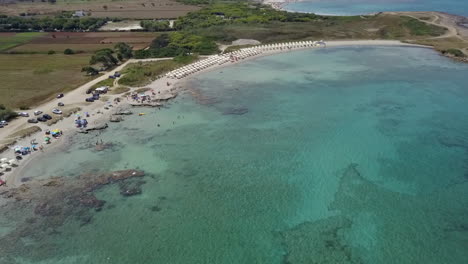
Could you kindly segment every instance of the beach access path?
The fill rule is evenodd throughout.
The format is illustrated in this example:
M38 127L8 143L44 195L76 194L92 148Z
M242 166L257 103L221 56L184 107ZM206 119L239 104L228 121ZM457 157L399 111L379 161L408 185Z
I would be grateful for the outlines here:
M64 103L65 107L70 107L74 106L82 108L82 112L90 112L96 108L100 107L104 104L98 101L91 104L84 101L90 95L85 92L94 85L102 81L107 79L117 71L121 71L126 66L132 63L154 61L168 60L173 58L167 58L136 59L131 59L123 63L110 71L105 73L97 78L65 94L64 98L57 99L53 99L43 104L37 106L33 109L29 111L24 111L30 114L29 118L20 117L13 120L6 126L0 130L0 140L8 137L15 132L33 125L38 126L44 130L52 128L46 124L41 122L34 124L27 123L27 119L34 118L32 112L36 110L40 110L45 113L51 113L52 109L62 107L57 107L57 103L60 102ZM39 87L42 84L38 84Z

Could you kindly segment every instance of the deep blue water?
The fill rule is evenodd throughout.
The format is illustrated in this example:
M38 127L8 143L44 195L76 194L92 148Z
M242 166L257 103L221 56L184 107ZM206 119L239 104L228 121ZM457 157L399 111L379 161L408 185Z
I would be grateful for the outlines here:
M468 16L468 0L311 0L291 3L286 5L285 9L292 11L303 12L310 12L319 14L340 15L352 15L365 14L388 11L437 11L460 15L464 16Z

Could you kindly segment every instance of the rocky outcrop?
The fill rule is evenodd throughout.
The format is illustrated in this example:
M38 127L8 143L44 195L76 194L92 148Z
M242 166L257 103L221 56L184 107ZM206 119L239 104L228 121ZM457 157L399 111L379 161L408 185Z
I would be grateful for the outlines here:
M120 116L111 116L109 120L111 122L119 122L123 121L123 118Z
M116 111L113 115L131 115L133 114L132 111L128 110L122 110L120 109Z
M177 95L177 93L165 92L167 93L158 94L153 97L153 101L156 102L166 101L175 98Z
M106 123L98 125L91 127L90 127L83 129L77 131L80 133L85 133L85 134L89 132L89 131L93 131L102 130L108 128L108 124Z
M159 103L131 103L130 105L133 107L162 107L163 105Z

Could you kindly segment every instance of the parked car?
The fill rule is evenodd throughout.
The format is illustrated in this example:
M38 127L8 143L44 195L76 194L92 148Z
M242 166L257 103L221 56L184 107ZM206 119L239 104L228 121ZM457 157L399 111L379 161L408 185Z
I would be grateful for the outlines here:
M4 127L1 123L0 126L0 128L3 128Z
M93 88L89 88L88 90L87 88L86 94L90 94L95 90Z
M58 94L56 98L59 99L59 98L63 98L64 96L64 94L62 93L60 94Z
M64 106L64 103L60 102L59 101L58 106Z
M53 119L51 118L53 117L47 114L44 114L42 117L47 120Z
M37 116L43 113L43 112L39 110L35 110L37 111L34 111L34 115Z
M4 120L2 120L1 122L0 120L0 124L4 126L8 125L8 122Z
M17 114L20 116L25 117L29 117L29 114L25 112L21 112Z
M52 113L57 114L62 114L62 111L58 109L57 110L56 108L52 110Z
M114 75L114 77L119 77L122 75L118 72L115 72Z
M46 118L42 117L38 117L37 120L41 122L45 122L48 120Z
M114 79L117 78L113 75L110 75L109 77L110 79Z
M30 119L28 119L28 123L38 123L38 120L34 118Z
M86 98L85 101L88 102L94 102L94 100L95 102L94 97L89 97L91 98Z

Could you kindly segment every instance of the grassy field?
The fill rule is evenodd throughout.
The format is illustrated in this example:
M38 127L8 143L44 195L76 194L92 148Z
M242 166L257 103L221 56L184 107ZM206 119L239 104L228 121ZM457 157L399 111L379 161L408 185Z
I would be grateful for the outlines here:
M8 54L0 54L0 79L2 82L0 86L0 103L10 107L29 106L38 104L60 92L68 91L93 79L84 75L81 71L82 67L88 65L89 59L89 55L70 55L56 54L52 55L38 54L20 54L16 55Z
M108 78L108 79L103 80L95 84L90 88L94 88L93 89L103 86L106 86L113 87L113 86L115 79Z
M132 46L135 50L142 49L148 46L155 37L159 35L159 33L151 32L56 32L52 33L39 33L40 35L27 39L23 38L23 42L19 43L16 40L18 36L8 36L5 34L4 38L0 33L0 46L2 38L5 43L15 42L14 48L9 49L5 48L2 52L33 53L46 53L51 50L60 53L69 48L73 50L88 53L92 53L97 50L107 48L112 48L116 43L123 42L127 43ZM22 34L38 34L36 33L19 33Z
M25 43L27 43L34 39L42 36L46 34L45 33L35 32L24 32L22 33L0 33L0 51L3 51Z
M69 11L84 10L89 13L91 17L132 18L140 19L167 18L176 18L184 15L191 11L199 9L199 7L182 4L172 0L158 0L157 2L149 0L127 0L123 1L113 0L95 0L91 1L87 0L58 0L54 5L47 2L33 1L15 1L15 3L3 3L0 7L0 14L13 15L18 15L21 13L35 13L41 15L52 15L60 13L62 11Z

